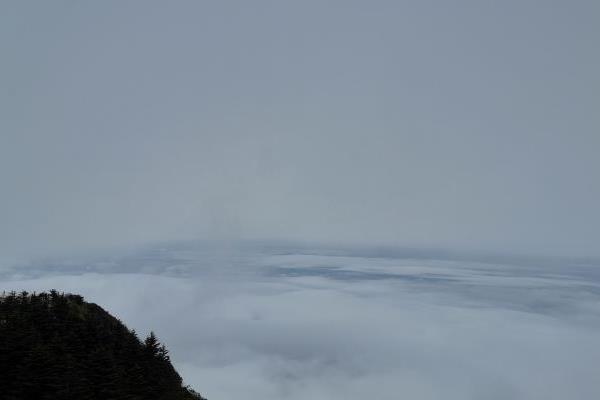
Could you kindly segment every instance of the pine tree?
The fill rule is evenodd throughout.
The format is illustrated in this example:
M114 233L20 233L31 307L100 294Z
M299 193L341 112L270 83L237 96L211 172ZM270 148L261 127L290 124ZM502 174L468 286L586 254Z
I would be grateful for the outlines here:
M54 290L49 293L34 294L10 292L0 296L0 400L44 399L79 400L200 400L201 396L187 388L182 387L181 378L170 363L167 349L158 340L152 331L143 344L135 334L97 305L85 302L81 296L64 294Z

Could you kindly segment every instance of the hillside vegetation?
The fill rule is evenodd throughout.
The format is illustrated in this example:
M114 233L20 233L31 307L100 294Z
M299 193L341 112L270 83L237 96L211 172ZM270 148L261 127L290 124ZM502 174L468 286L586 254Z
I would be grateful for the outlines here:
M189 388L182 386L182 379L171 364L167 350L152 333L142 341L120 321L95 304L86 302L81 296L53 291L48 293L30 294L26 292L0 295L0 398L4 400L48 399L74 400L200 400L201 396Z

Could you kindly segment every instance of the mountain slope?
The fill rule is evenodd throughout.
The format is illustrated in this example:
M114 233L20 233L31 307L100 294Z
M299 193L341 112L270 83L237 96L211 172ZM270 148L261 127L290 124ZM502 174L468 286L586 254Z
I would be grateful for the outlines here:
M182 379L172 366L166 349L152 334L143 342L120 321L95 304L85 302L81 296L52 291L48 293L30 294L25 292L0 295L0 399L13 400L37 399L86 400L197 400L203 398L191 389L182 386Z

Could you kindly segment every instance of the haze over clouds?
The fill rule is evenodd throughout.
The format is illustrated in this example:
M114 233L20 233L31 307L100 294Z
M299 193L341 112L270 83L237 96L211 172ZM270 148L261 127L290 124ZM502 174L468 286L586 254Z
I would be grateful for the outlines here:
M229 252L227 261L212 246L200 247L189 244L151 249L118 257L113 256L48 267L44 276L4 280L6 286L40 291L52 287L84 294L88 300L98 302L144 336L152 329L168 344L174 364L185 380L210 399L229 400L240 399L404 399L433 400L498 399L533 400L593 399L600 389L596 371L600 352L600 278L598 265L526 266L385 257L364 257L290 248L248 249Z
M588 1L266 1L130 1L1 2L0 16L0 290L61 290L80 293L143 334L154 329L170 350L173 362L183 378L211 400L256 399L565 400L593 399L600 391L597 372L600 355L600 121L600 2Z
M600 190L598 180L600 56L597 50L599 6L596 2L426 2L354 1L250 2L134 1L84 2L57 1L51 2L4 2L0 14L0 46L2 54L0 105L0 244L4 258L178 238L262 238L454 248L520 253L599 256Z

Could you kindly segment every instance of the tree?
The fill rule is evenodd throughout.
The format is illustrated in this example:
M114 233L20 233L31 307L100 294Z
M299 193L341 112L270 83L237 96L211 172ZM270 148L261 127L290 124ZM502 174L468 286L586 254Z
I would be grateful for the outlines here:
M0 296L0 399L13 400L31 399L64 400L197 400L202 398L190 389L183 387L181 378L170 363L167 349L152 332L143 342L120 321L95 304L85 302L81 296L53 292L34 294L11 292Z

